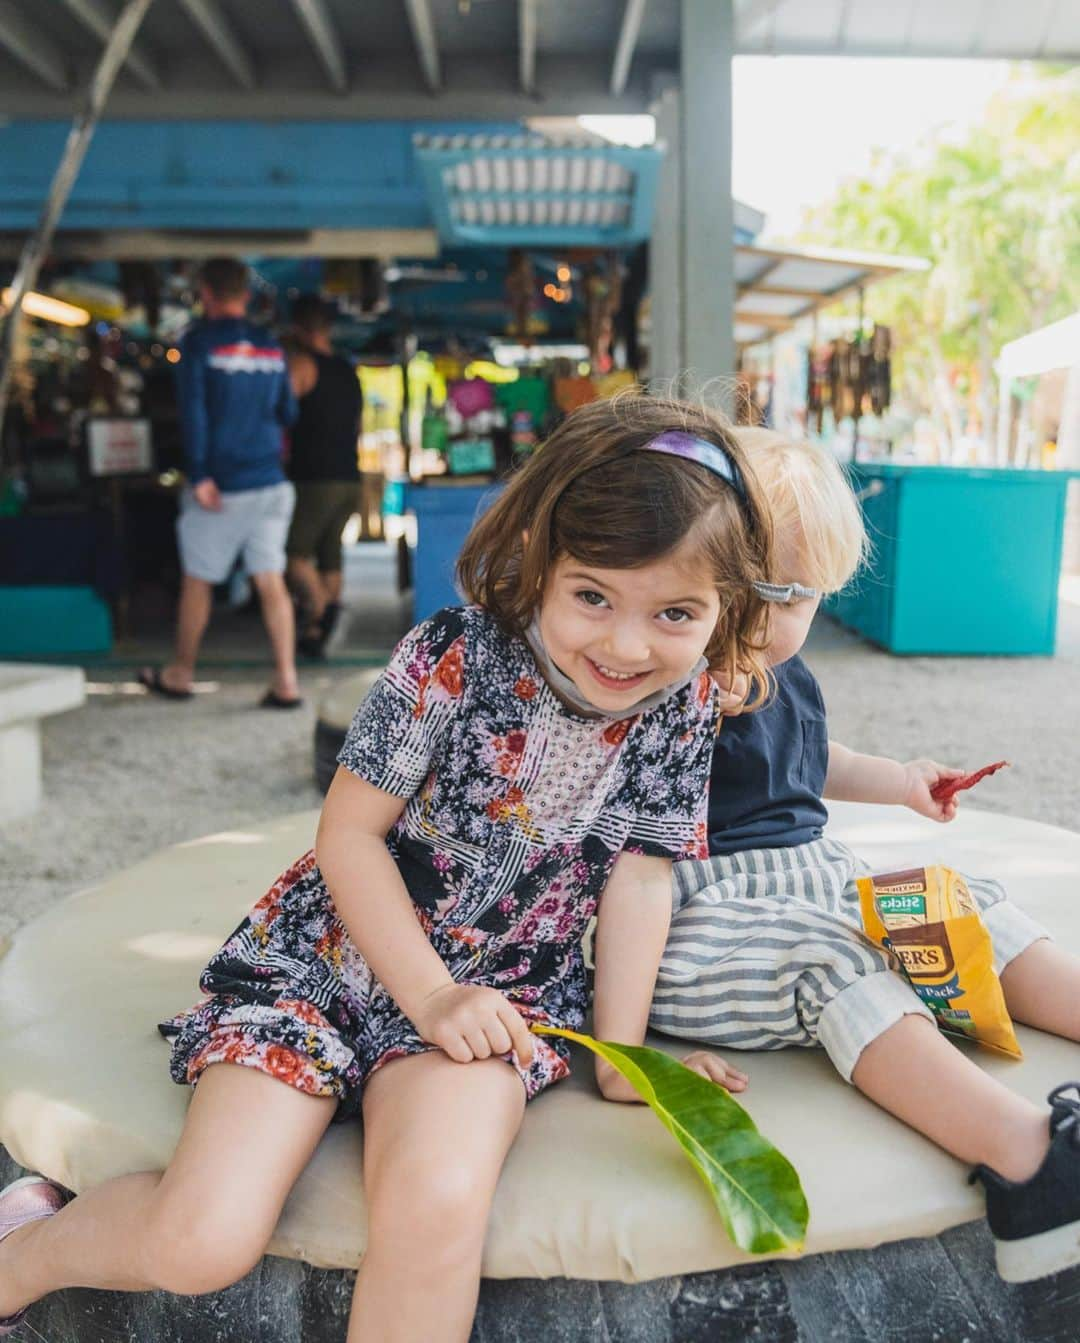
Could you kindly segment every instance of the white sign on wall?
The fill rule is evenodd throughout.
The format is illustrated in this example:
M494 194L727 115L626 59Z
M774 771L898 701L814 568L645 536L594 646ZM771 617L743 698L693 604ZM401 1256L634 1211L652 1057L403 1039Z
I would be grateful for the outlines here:
M130 418L92 418L87 423L87 434L90 475L97 477L148 472L153 469L153 453L150 421L146 419Z

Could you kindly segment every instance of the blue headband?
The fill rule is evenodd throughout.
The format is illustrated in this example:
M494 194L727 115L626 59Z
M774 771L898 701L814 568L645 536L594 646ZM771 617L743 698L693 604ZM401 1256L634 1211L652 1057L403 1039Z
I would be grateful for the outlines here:
M669 429L642 446L641 451L652 451L678 457L698 463L729 484L744 504L749 502L741 475L727 451L718 445L683 431Z

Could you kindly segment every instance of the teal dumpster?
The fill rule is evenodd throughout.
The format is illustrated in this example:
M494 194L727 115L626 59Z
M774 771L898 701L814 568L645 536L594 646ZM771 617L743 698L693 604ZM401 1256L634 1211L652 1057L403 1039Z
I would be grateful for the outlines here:
M1052 655L1055 649L1059 582L1067 487L1078 472L859 464L850 468L853 485L859 494L873 548L870 565L825 607L842 623L896 654Z

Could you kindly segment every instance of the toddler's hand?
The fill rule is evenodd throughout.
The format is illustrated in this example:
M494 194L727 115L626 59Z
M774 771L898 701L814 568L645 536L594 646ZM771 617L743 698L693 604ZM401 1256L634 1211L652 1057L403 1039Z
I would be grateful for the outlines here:
M958 809L955 797L942 802L936 801L931 795L931 789L943 780L961 777L965 771L944 766L928 759L917 759L904 765L907 782L904 804L919 814L940 822L948 822L954 819Z
M720 713L731 716L741 714L744 710L744 702L749 689L749 677L743 673L738 673L732 678L716 673L710 673L720 693L719 702Z
M422 1038L438 1047L454 1060L462 1063L515 1053L519 1065L528 1066L533 1058L533 1039L525 1019L505 996L496 989L452 983L441 986L426 997L413 1017L413 1022Z
M612 1065L602 1058L596 1058L595 1063L596 1080L601 1093L606 1100L619 1103L644 1104L643 1099L622 1074Z
M742 1092L749 1082L746 1076L726 1063L721 1057L708 1051L695 1051L681 1060L686 1067L723 1087L730 1092ZM642 1098L626 1078L605 1060L596 1059L596 1073L598 1085L605 1100L623 1103L644 1103Z
M714 1082L730 1092L740 1092L745 1090L748 1084L748 1077L727 1063L724 1059L709 1051L699 1050L691 1053L681 1060L684 1066Z

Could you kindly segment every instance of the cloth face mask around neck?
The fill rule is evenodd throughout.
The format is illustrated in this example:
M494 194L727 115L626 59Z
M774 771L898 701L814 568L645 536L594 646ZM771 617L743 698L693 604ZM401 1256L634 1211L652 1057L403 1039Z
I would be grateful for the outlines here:
M555 692L577 712L587 717L609 720L620 720L636 716L660 705L700 675L707 667L707 661L703 656L686 676L679 681L661 689L623 710L608 710L599 708L584 697L574 681L563 673L552 661L543 642L538 621L535 616L525 634L526 640L544 677Z

